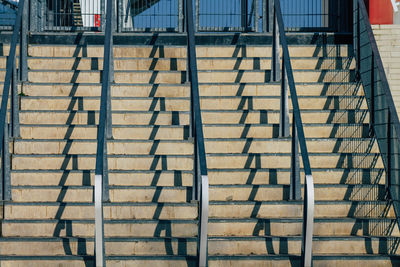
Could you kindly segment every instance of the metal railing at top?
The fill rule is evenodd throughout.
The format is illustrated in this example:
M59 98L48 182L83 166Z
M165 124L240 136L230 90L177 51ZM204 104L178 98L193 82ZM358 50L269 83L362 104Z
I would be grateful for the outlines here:
M197 68L196 54L195 33L193 15L193 6L191 0L186 0L186 14L187 48L188 72L188 77L191 87L191 129L190 134L194 142L194 173L192 201L193 200L199 201L199 219L198 252L198 264L200 267L204 267L208 266L207 262L208 252L208 218L209 196L209 187L205 147L204 140L202 118L201 114L198 77Z
M192 0L194 15L194 28L196 32L246 32L263 33L272 31L270 23L273 16L273 0ZM105 9L105 1L99 0L46 0L40 1L26 0L30 2L30 28L31 32L56 31L104 31ZM184 32L184 21L185 0L115 0L114 19L114 31L119 32ZM306 31L351 32L351 2L346 0L281 0L283 20L287 31L302 32Z
M107 153L107 139L112 139L111 94L111 89L110 85L113 81L113 30L114 0L107 0L107 9L105 30L103 66L102 84L100 106L99 122L97 138L97 148L95 174L95 192L94 196L95 204L95 253L96 267L101 267L106 266L105 253L104 228L103 206L103 202L109 202L108 164Z
M26 63L27 51L26 33L27 27L26 20L23 20L28 8L27 6L28 2L23 0L19 0L18 7L9 49L9 54L7 58L6 68L6 72L4 80L0 114L0 141L1 163L0 192L0 201L10 201L12 198L11 192L10 169L9 138L17 138L20 136L19 125L19 112L18 89L18 83L21 82L27 81L27 67ZM17 72L16 56L17 46L19 46L19 67ZM8 103L10 105L9 120L8 117ZM10 97L10 90L11 92L11 100Z
M289 87L293 111L291 144L291 167L290 190L290 199L295 200L301 200L300 170L299 155L299 145L301 151L302 161L305 175L304 190L303 219L303 227L301 257L302 266L312 266L312 244L314 216L314 185L306 142L300 111L288 46L285 33L285 27L281 11L280 0L274 0L273 38L272 63L272 79L275 81L281 80L281 99L280 118L279 135L282 137L288 137L290 131L289 127L288 88ZM280 62L279 58L280 54L279 40L282 48L282 63L280 69Z
M376 138L383 161L386 174L385 182L386 192L385 198L393 204L398 224L400 224L400 209L399 205L400 197L400 124L388 82L374 35L370 23L366 7L363 0L353 0L353 18L354 20L353 43L356 60L357 74L359 80L362 85L368 106L370 125L370 134Z

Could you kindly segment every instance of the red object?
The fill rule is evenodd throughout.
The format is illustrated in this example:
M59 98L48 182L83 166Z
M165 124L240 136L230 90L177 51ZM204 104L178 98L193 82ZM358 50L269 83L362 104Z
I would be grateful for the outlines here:
M390 0L369 0L369 15L371 24L393 24L393 7Z
M101 18L100 14L96 14L94 15L95 23L95 27L100 27L101 25Z

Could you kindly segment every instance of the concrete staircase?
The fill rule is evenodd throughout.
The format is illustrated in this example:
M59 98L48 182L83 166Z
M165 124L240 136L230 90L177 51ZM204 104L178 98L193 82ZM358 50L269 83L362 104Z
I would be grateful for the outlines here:
M13 202L5 204L0 243L0 258L2 266L32 266L92 266L94 246L94 220L93 185L103 48L99 46L30 45L29 50L29 82L23 86L21 100L21 138L12 143L12 186ZM210 183L209 266L300 266L302 223L302 201L289 201L290 154L291 140L278 137L280 83L270 83L271 46L201 46L197 47L201 101ZM108 142L110 191L111 202L104 206L107 263L111 266L196 266L198 204L190 202L193 173L193 145L189 137L190 88L186 81L186 46L116 46L114 51L115 83L112 87L113 139ZM399 258L389 256L398 253L398 239L400 235L392 206L385 201L385 175L377 143L369 135L367 106L360 86L354 82L354 64L347 45L297 45L290 48L315 185L314 266L387 266L400 264Z

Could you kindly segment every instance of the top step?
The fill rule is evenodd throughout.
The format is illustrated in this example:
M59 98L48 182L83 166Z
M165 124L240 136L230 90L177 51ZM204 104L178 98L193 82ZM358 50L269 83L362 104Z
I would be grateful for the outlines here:
M29 48L29 56L36 57L103 57L104 53L103 46L81 46L71 45L67 46L63 45L31 45ZM186 58L186 46L114 46L114 57L131 57L168 58ZM265 46L232 46L197 46L197 57L270 57L272 53L272 47L267 45ZM297 45L289 47L291 57L295 57L346 57L352 54L352 50L351 46L345 45Z

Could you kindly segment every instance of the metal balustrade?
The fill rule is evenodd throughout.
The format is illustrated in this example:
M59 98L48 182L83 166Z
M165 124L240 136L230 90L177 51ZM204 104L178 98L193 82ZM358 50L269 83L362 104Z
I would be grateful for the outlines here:
M263 33L271 31L271 26L273 0L192 0L195 31L200 32L248 32ZM30 32L63 31L105 31L105 0L27 0L29 4ZM114 0L115 8L113 18L115 22L113 28L115 32L184 32L184 0ZM344 0L281 0L283 20L287 31L302 32L306 31L351 32L351 2ZM2 0L0 8L0 29L9 30L14 20L15 12L12 8L14 2L10 0ZM2 17L3 8L5 11Z
M400 199L400 124L398 115L393 100L389 85L384 69L376 41L371 26L368 16L367 10L363 0L353 0L353 28L354 26L353 42L357 71L357 77L363 88L368 105L370 124L370 135L376 138L383 161L386 173L385 184L386 192L385 197L389 204L393 204L394 209L399 225L400 209L399 203Z

